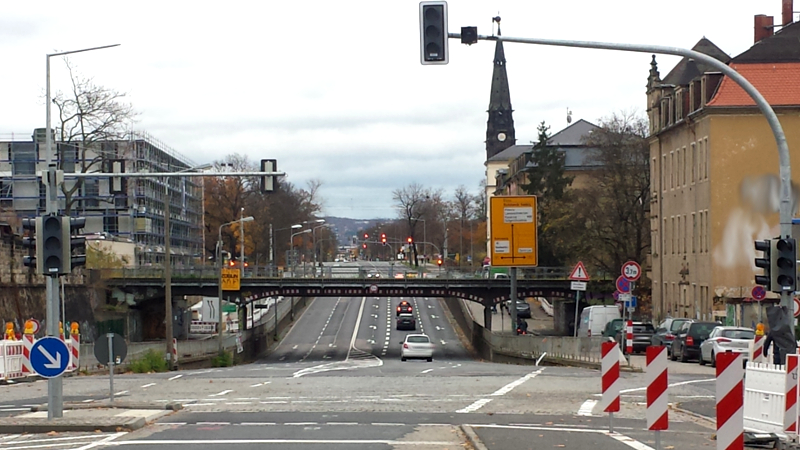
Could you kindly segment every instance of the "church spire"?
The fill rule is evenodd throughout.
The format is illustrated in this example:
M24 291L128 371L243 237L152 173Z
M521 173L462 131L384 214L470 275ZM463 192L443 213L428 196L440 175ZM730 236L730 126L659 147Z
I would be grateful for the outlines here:
M498 40L496 44L494 59L494 66L488 112L486 143L487 160L509 147L514 145L516 141L512 114L513 110L511 106L509 88L504 50L502 41ZM498 36L500 36L500 17L492 18L498 25Z

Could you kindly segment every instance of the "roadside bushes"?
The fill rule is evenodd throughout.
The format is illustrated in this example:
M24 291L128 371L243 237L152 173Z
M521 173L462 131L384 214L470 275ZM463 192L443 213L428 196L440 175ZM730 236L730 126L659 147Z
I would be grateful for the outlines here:
M162 372L168 371L168 362L163 358L163 353L153 349L152 348L138 358L132 359L128 367L132 372L137 373Z

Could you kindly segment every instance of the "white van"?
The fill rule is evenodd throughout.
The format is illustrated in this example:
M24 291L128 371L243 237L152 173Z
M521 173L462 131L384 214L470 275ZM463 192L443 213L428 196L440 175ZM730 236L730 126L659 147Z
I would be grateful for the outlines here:
M601 336L607 323L615 319L622 318L618 306L612 305L597 305L595 306L589 306L583 309L580 316L580 322L578 332L578 337L597 337Z

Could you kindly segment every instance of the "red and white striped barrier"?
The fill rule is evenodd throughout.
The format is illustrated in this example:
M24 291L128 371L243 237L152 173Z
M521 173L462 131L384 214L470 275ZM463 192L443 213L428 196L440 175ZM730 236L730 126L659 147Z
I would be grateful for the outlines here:
M618 343L614 342L602 342L601 347L602 357L601 361L602 381L602 389L601 406L604 412L614 413L620 411L620 383L619 379L620 373L620 361Z
M21 341L3 340L0 343L0 379L5 380L9 380L25 376L22 371L23 365L23 344Z
M744 368L741 353L725 352L717 355L716 380L717 440L717 450L744 450L743 401L744 394L743 385ZM795 390L794 395L795 404L797 394Z
M798 414L797 410L798 390L798 355L787 355L786 360L786 391L784 415L784 430L787 435L797 435L797 424Z
M750 356L750 361L757 363L765 362L763 360L764 335L755 335L753 343L753 348L752 353Z
M173 363L177 363L178 359L178 354L177 339L173 337L172 354L172 359Z
M34 344L34 334L23 334L22 340L23 346L23 359L22 361L23 365L22 370L23 376L33 375L35 374L30 361L30 356L32 348Z
M628 355L633 354L633 322L628 319L626 329L626 350Z
M668 430L668 393L667 352L665 346L648 346L646 352L646 380L647 384L646 397L647 408L646 411L646 417L648 429L653 431Z
M71 336L71 351L70 366L70 370L79 370L80 350L80 335L77 333L72 333Z

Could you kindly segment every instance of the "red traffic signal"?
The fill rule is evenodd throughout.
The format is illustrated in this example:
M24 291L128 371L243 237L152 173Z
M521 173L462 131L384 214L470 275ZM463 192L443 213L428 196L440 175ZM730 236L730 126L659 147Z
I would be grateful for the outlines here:
M367 245L365 242L363 245L362 243L362 248L365 249L367 249Z
M443 264L443 261L440 257L437 261L437 265L440 266Z
M369 237L368 233L364 233L364 239L368 239Z
M412 237L408 237L407 240L407 241L409 244L413 243L413 239Z
M381 241L384 245L385 243L386 245L387 239L385 234L381 234Z

